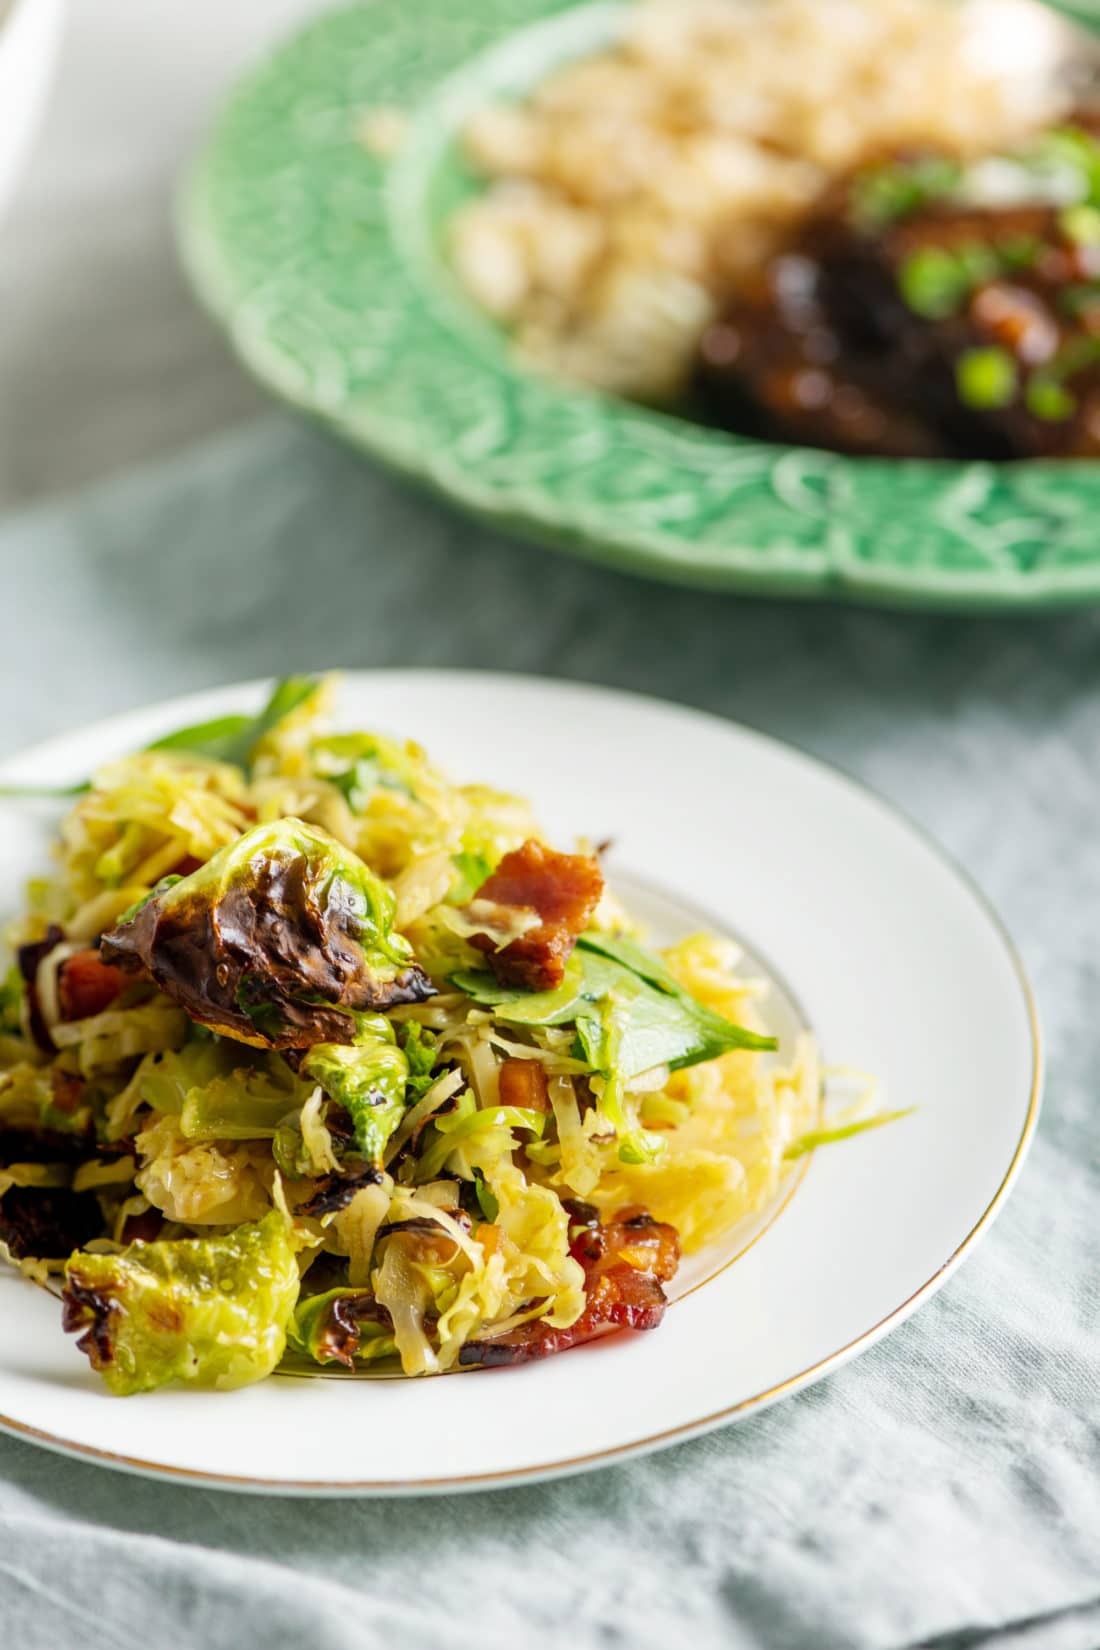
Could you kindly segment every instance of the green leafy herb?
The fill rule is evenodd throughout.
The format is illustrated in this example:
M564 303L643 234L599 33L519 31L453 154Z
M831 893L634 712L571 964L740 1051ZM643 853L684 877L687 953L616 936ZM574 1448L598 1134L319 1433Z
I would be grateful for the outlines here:
M733 1049L772 1050L777 1040L733 1024L694 998L674 978L659 957L630 940L590 932L579 937L578 950L584 958L584 996L594 1002L610 996L623 1008L620 1059L623 1075L628 1078L665 1063L675 1070L711 1059Z
M487 1183L481 1170L475 1166L473 1173L475 1192L479 1208L487 1221L495 1222L499 1213L499 1202Z
M966 350L959 356L955 367L956 387L959 398L965 405L980 410L998 409L1010 404L1016 395L1018 387L1018 372L1016 360L1007 350L994 346Z
M531 992L499 984L491 972L477 970L459 971L451 976L451 983L471 997L480 1005L495 1008L500 1017L514 1024L548 1026L570 1023L574 1018L585 988L583 960L575 955L568 964L561 985L549 991Z
M585 1055L595 1069L606 1072L612 1063L604 1041L600 1005L608 997L616 1002L619 1026L618 1061L624 1079L666 1063L674 1070L710 1059L733 1048L773 1049L776 1041L733 1024L699 1002L679 986L660 959L632 941L601 934L582 934L561 986L551 992L531 993L499 985L491 974L471 971L454 974L451 982L508 1023L543 1026L575 1023Z
M848 1139L863 1132L880 1127L910 1115L915 1111L915 1106L903 1109L883 1112L842 1125L808 1132L790 1144L784 1154L785 1159L793 1160L821 1146Z
M248 771L256 747L281 722L307 702L320 688L320 679L310 676L292 676L279 680L262 710L257 716L230 715L180 729L162 737L146 748L151 751L180 752L231 764Z
M858 227L870 231L879 230L919 210L931 201L948 196L958 187L963 174L958 163L945 157L927 156L908 163L890 164L869 169L856 178L851 191L852 213Z
M279 681L263 710L256 716L238 714L225 716L177 730L162 737L145 748L150 751L179 752L238 766L248 771L255 747L281 721L304 703L321 686L318 677L294 676ZM0 799L68 798L85 794L92 788L90 779L63 785L20 783L0 784Z

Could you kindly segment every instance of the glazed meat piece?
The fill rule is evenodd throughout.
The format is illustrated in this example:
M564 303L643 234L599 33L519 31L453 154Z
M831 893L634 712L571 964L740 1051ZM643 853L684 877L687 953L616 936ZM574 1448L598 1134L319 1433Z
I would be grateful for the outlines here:
M680 1260L679 1238L673 1226L655 1221L644 1208L624 1209L611 1221L602 1223L582 1205L571 1252L586 1270L586 1307L576 1322L565 1329L555 1329L536 1319L504 1335L464 1346L458 1361L464 1365L501 1366L539 1359L624 1328L640 1331L657 1327L668 1305L662 1285L674 1276Z
M950 452L994 459L1082 455L1100 450L1100 246L1082 237L1090 218L1054 207L1018 207L984 211L933 205L878 233L864 233L846 217L821 239L822 302L844 340L881 361L897 387L941 433Z
M853 453L998 459L1086 456L1100 452L1100 211L1086 201L1068 207L1043 200L991 207L974 204L978 181L941 157L924 155L896 161L857 175L805 226L796 244L739 293L702 342L698 381L704 408L729 428ZM1082 127L1063 137L1070 160L1100 169L1100 144ZM1049 187L1020 160L1016 190Z
M718 422L739 432L773 440L785 440L852 453L891 456L941 456L947 449L935 428L894 394L883 351L844 339L824 307L822 264L807 251L798 250L777 258L740 292L737 303L707 330L702 341L699 384L704 406Z
M518 937L501 947L491 934L474 934L470 944L487 953L492 970L501 983L534 991L551 990L562 982L566 964L579 934L583 932L603 892L603 877L595 857L562 854L531 839L505 856L478 890L471 908L484 904L530 914L530 923Z

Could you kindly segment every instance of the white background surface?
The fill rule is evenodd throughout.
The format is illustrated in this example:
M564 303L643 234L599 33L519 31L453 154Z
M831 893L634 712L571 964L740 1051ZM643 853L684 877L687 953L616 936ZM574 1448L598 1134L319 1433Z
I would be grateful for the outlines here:
M176 263L170 219L173 188L219 97L244 64L317 7L313 0L69 0L62 47L46 109L10 211L0 225L0 510L78 485L194 440L252 414L262 404L192 300Z

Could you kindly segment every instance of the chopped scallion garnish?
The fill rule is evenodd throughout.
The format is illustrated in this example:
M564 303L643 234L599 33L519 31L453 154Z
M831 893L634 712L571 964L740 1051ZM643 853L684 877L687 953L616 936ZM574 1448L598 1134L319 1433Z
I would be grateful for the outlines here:
M866 1131L883 1126L912 1114L917 1108L910 1107L904 1109L881 1112L841 1125L808 1132L797 1139L784 1151L784 1158L788 1160L795 1159L821 1146L847 1139Z
M968 407L985 410L1002 408L1011 403L1017 393L1018 383L1018 372L1016 360L1006 349L995 346L967 350L958 359L956 366L956 386L959 399Z

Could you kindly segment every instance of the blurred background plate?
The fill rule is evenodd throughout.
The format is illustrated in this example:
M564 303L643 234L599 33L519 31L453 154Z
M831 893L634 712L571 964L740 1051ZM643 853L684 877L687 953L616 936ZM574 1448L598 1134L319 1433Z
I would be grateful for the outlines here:
M61 31L62 0L0 0L0 210L2 214L14 188L35 127L53 64Z
M858 459L738 438L527 372L510 356L507 339L471 305L448 268L440 233L452 210L476 185L459 154L456 135L468 115L495 97L523 93L555 64L597 49L613 36L624 9L615 3L563 8L553 0L379 0L320 17L241 82L197 161L180 205L184 259L202 299L225 326L242 361L272 390L382 460L497 524L590 558L675 582L751 592L962 608L1034 607L1100 600L1100 463L976 463ZM412 117L407 134L392 161L371 153L362 137L369 111L395 108Z

